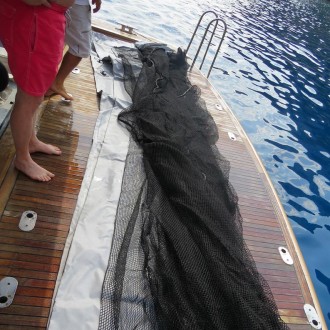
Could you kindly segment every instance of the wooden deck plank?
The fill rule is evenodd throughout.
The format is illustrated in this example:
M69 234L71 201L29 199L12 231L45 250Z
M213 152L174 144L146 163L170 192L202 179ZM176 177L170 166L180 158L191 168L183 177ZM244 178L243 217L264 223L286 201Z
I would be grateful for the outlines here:
M0 267L0 274L4 277L9 275L15 277L25 279L23 278L27 278L31 280L41 280L52 281L56 281L57 275L56 273L49 273L31 270L25 270L23 275L20 269L16 269L5 267ZM22 275L26 277L21 277Z
M3 326L2 329L7 329L7 325L9 325L20 326L22 330L26 326L39 327L46 328L47 322L47 317L39 317L27 315L5 314L2 313L1 316L0 321L0 325Z

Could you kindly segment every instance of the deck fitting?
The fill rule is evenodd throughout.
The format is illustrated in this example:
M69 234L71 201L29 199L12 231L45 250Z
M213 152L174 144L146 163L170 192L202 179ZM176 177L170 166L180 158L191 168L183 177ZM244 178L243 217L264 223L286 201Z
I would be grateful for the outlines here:
M80 69L77 67L73 69L72 72L74 74L79 74L80 73Z
M278 249L281 257L284 262L289 265L292 265L293 264L293 260L287 248L283 247L279 247Z
M23 231L30 231L34 229L36 223L37 217L37 213L33 211L28 210L28 211L23 212L19 224L19 228Z
M16 291L18 285L18 281L15 278L11 277L4 277L0 282L0 308L5 308L9 306L10 306L13 301Z
M235 140L237 139L235 134L231 132L228 132L228 134L229 138L233 141L237 141Z
M130 26L129 26L126 24L121 24L121 28L120 29L121 31L129 34L133 34L133 30L134 28Z
M312 305L306 304L304 306L304 310L306 314L308 321L313 328L318 329L322 329L322 325L320 321L319 317L315 309Z

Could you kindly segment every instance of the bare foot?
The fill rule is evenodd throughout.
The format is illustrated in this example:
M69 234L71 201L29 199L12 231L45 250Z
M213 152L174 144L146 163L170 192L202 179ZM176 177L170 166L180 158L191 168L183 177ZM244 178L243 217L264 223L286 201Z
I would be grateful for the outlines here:
M54 82L46 93L45 96L49 96L50 97L57 94L62 96L65 100L73 100L73 98L71 94L67 93L66 88L65 90L64 86L60 86L58 85Z
M31 159L26 161L18 161L16 158L14 162L16 168L20 171L22 172L30 178L37 181L46 182L50 181L55 175L47 170L40 166Z
M39 140L34 141L36 142L30 143L29 148L30 155L32 153L39 152L51 155L61 155L62 152L60 148L57 147L50 144L47 144Z

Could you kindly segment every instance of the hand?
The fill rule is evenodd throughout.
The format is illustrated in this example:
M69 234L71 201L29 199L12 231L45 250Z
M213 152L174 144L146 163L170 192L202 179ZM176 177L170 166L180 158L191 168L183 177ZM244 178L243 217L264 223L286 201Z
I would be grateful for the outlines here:
M50 5L51 0L21 0L25 3L32 6L38 6L43 5L47 7L51 7L51 3Z
M100 0L92 0L92 4L96 6L95 7L93 10L93 13L95 13L99 11L100 10L102 1Z

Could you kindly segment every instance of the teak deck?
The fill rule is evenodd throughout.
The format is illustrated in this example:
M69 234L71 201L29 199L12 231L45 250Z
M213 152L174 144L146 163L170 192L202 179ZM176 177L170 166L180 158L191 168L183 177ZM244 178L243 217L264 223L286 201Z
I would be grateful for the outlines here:
M0 279L7 276L15 277L19 283L13 304L6 308L0 309L0 329L46 329L53 294L63 249L70 225L84 173L91 145L95 123L99 110L92 67L89 60L85 60L79 65L81 72L77 75L71 74L66 85L75 98L74 102L66 103L57 96L43 102L41 111L38 135L43 140L58 146L62 149L62 156L34 155L38 163L56 174L54 179L47 183L34 182L22 174L18 174L10 164L13 154L10 132L6 132L0 142L0 175L8 168L5 179L1 181L0 196ZM36 227L30 232L23 232L17 227L22 213L27 210L34 210L38 216ZM11 193L7 201L7 191Z
M19 329L42 329L46 328L63 249L81 185L92 140L94 127L98 112L98 106L92 69L89 60L84 60L80 65L81 73L77 75L71 74L66 84L68 90L76 97L72 103L64 102L57 96L45 101L41 110L39 135L43 140L59 146L64 153L60 156L35 155L34 158L43 166L55 173L56 177L48 183L33 182L24 175L16 172L11 164L14 153L9 128L0 141L0 216L0 279L7 276L14 276L19 283L13 304L6 308L0 309L0 330ZM280 314L293 330L311 330L303 309L304 302L314 305L304 272L295 249L295 242L292 238L290 230L263 168L250 145L248 140L233 116L205 78L195 70L190 76L191 81L201 88L203 97L218 126L220 138L217 145L220 151L231 163L230 179L239 197L239 205L244 224L244 236L259 269L270 285L279 309ZM17 228L21 215L25 210L32 210L39 214L35 229L30 232L24 232ZM295 262L293 266L285 265L278 252L278 246L287 246ZM228 136L228 132L234 133L237 138L234 142Z

